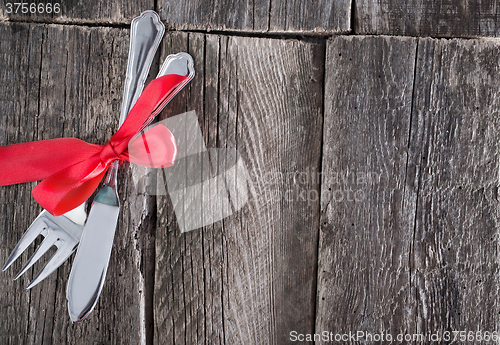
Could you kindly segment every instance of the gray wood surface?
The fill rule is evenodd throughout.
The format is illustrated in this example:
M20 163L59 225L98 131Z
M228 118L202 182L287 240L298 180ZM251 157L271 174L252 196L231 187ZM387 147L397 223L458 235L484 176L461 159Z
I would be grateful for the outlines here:
M0 136L0 144L4 145L37 139L38 92L40 83L41 41L46 32L42 27L30 28L25 25L1 25L0 29L3 40L0 46L0 65L3 72L0 76L2 92L0 104L2 109ZM41 294L40 291L25 292L23 287L30 282L23 276L17 281L13 281L15 274L23 266L19 263L15 263L14 268L2 273L0 277L0 308L2 321L0 325L0 342L7 344L33 343L37 332L39 342L44 338L44 314L53 314L54 306L54 293ZM2 216L0 222L2 230L0 234L0 259L3 263L28 224L29 220L37 216L39 210L29 191L35 184L0 187L0 209ZM55 278L46 281L45 285L48 291L55 291L57 283ZM27 260L30 256L24 255L22 259ZM18 73L19 69L26 73Z
M437 0L418 0L410 1L388 0L354 0L355 8L354 30L355 34L371 34L445 37L457 37L500 36L500 8L497 1L485 1L469 0L459 1Z
M3 39L1 46L2 87L2 127L1 144L9 144L33 140L72 136L95 143L104 143L117 128L129 41L127 30L62 26L4 24L0 26ZM87 344L91 343L110 344L139 344L146 335L142 322L145 313L143 259L148 253L141 248L147 247L147 235L143 211L148 204L135 193L131 183L119 189L123 199L127 199L121 215L121 221L118 227L106 283L97 307L86 321L72 326L67 311L66 284L70 270L71 260L62 266L57 272L29 291L24 290L29 281L43 266L41 262L14 283L12 279L29 257L26 253L8 270L1 275L0 296L1 323L0 340L1 344ZM32 183L1 188L2 236L0 246L0 261L4 263L8 255L31 222L41 210L30 196L30 189L35 185ZM125 171L121 178L128 178Z
M54 0L49 1L23 1L29 5L25 8L29 11L24 14L22 7L13 6L11 10L6 3L16 3L19 1L4 1L0 7L0 19L28 22L67 23L99 24L103 25L116 24L129 24L134 17L146 10L155 10L155 0L141 0L129 1L123 0L103 1L93 0L89 1L77 0L66 0L62 1ZM57 3L60 5L60 13L49 13L45 12L49 3L53 5ZM43 3L45 6L42 14L30 6L32 3L38 5Z
M498 199L499 143L500 137L498 111L500 104L498 93L500 88L498 55L500 51L500 45L495 41L419 39L418 56L410 147L410 158L418 192L411 263L412 269L412 289L416 300L417 312L415 316L418 332L441 332L447 330L468 330L497 331L500 320L499 297L498 233L499 215Z
M250 32L254 31L261 32L319 33L330 33L348 32L350 28L351 0L295 1L273 0L235 1L193 0L159 0L158 7L162 19L170 26L176 29L199 30L238 30Z
M321 226L320 230L316 330L345 334L359 331L377 333L388 329L395 334L409 330L413 327L414 303L411 293L409 261L413 236L413 215L415 211L416 192L408 171L408 147L410 128L416 40L411 38L369 37L336 37L328 42L326 59L325 108L321 194Z
M323 331L422 334L450 331L496 331L500 323L498 246L500 221L498 188L499 171L500 43L490 39L447 39L357 35L294 39L282 37L281 32L329 35L350 30L350 1L338 0L325 3L271 0L242 3L162 0L157 3L64 3L62 17L13 17L0 22L0 145L69 136L103 144L117 128L129 42L127 24L140 11L157 6L166 25L179 31L167 32L151 73L155 76L160 61L169 54L185 50L194 57L197 75L161 115L162 120L194 109L206 148L235 148L248 171L248 204L224 220L181 234L171 195L146 195L143 186L154 184L155 178L172 174L125 165L120 174L122 210L104 290L95 311L82 324L71 325L65 295L72 259L30 292L24 289L45 262L40 262L17 281L12 280L34 251L33 246L8 270L0 275L0 344L289 344L291 331L303 334ZM495 2L449 4L444 2L407 3L354 1L354 33L424 36L497 36L497 7ZM4 262L27 227L41 210L29 193L35 183L0 187L0 265ZM212 173L216 175L235 162L211 155L218 160ZM213 199L200 206L220 207ZM219 30L215 35L198 31ZM428 340L405 343L428 344ZM207 178L204 171L195 178Z
M196 109L207 148L224 147L236 148L243 159L249 172L249 202L243 209L213 226L181 234L176 224L176 217L167 197L158 197L158 222L156 242L155 306L155 344L162 344L279 344L286 343L289 331L312 332L314 328L315 286L319 216L319 200L301 200L297 193L303 192L319 195L319 181L310 179L297 183L299 172L320 171L322 120L322 83L324 48L321 44L279 40L177 33L165 39L164 53L187 49L195 58L198 78L177 98L166 116L184 112L188 103ZM283 192L293 190L289 201L282 201ZM280 180L277 173L287 176Z
M362 332L400 334L427 334L467 330L496 331L499 323L498 302L498 197L498 120L496 115L499 104L497 95L499 65L496 58L500 47L495 41L419 39L403 38L349 36L332 39L327 48L323 166L318 281L318 306L316 314L316 331L333 330L337 333ZM351 201L344 190L352 190Z

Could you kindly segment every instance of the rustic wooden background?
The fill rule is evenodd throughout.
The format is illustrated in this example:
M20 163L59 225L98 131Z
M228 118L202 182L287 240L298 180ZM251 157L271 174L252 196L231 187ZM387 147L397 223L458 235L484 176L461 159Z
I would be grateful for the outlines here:
M249 172L249 203L237 213L208 227L181 234L168 196L146 196L132 184L132 168L122 169L120 191L124 204L104 289L98 304L88 320L73 326L68 317L65 294L71 260L31 291L23 289L42 266L41 262L16 282L13 278L34 248L0 276L0 344L291 344L290 334L328 331L340 334L359 331L408 335L455 331L500 331L499 257L500 229L500 62L500 7L497 1L398 0L257 0L244 2L203 0L73 1L62 2L60 15L9 15L3 2L0 9L0 145L67 136L103 144L117 128L128 51L130 19L147 9L157 10L168 29L151 72L154 76L165 55L187 50L195 60L197 77L172 101L162 118L195 109L207 148L225 147L238 149ZM0 260L3 264L28 225L41 210L29 194L34 183L0 188ZM425 345L430 341L401 342Z

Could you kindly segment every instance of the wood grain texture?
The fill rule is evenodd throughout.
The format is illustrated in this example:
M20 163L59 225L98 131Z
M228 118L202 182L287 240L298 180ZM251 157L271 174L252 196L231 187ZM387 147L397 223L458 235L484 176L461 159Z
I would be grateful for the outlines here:
M408 137L410 129L412 90L417 40L409 38L339 36L329 41L327 46L325 96L325 113L321 191L321 227L319 247L318 285L316 327L318 333L325 331L342 334L361 331L381 334L386 331L395 334L409 332L414 329L414 300L411 295L410 250L413 238L413 226L417 191L408 164Z
M495 0L480 1L476 0L451 1L445 0L421 0L409 1L387 0L355 0L355 9L354 30L355 34L376 34L422 36L445 37L461 37L500 36L500 8Z
M445 40L419 39L418 56L410 147L418 183L418 195L412 254L412 288L417 307L416 322L418 332L464 330L496 331L500 322L498 246L499 232L499 207L498 200L500 123L498 117L500 102L498 95L500 66L497 58L500 51L500 45L497 41L481 40Z
M173 28L183 30L215 30L257 32L328 33L348 32L350 27L351 0L296 1L274 0L259 0L235 2L231 1L198 0L194 1L188 0L160 0L158 4L159 12L164 21Z
M62 23L97 24L102 24L106 25L113 24L129 24L133 18L146 10L154 10L155 6L154 0L124 1L126 0L100 1L94 0L90 1L74 0L69 0L59 1L56 0L52 1L27 1L27 13L23 13L22 7L13 6L12 10L5 4L10 3L16 3L16 1L5 1L0 8L0 19L6 21L13 20L27 22ZM55 14L51 8L51 13L46 12L49 8L45 5L49 4L60 4L60 12ZM32 3L37 5L44 3L43 14L31 7Z
M286 342L290 331L312 332L314 328L314 305L319 217L319 200L302 200L298 193L319 195L319 180L308 179L298 183L299 174L319 170L322 124L322 84L324 45L295 41L178 33L172 33L166 40L164 54L186 49L195 59L197 75L188 88L179 94L165 116L175 115L188 110L196 110L207 148L232 147L238 150L249 173L249 201L240 211L211 226L181 234L176 224L176 216L167 196L158 197L158 215L155 287L155 344L281 344ZM285 198L287 190L293 191Z
M205 272L204 255L204 237L201 231L189 232L185 234L180 234L168 196L157 196L158 215L157 219L154 306L155 323L154 344L204 344L206 338L211 340L206 342L215 344L223 342L221 289L222 279L221 272L214 277L206 276ZM172 33L166 35L163 42L162 51L162 60L168 55L182 51L189 52L195 60L196 71L197 75L183 91L174 98L162 115L163 118L183 113L188 110L188 106L192 105L199 115L203 114L203 94L204 74L203 54L205 38L203 34ZM213 285L219 283L219 287L215 292L211 302L215 304L214 310L205 308L205 279L208 286L216 289ZM206 325L207 320L212 320L213 314L217 315L214 323ZM213 59L217 56L207 56L208 59ZM220 245L220 234L214 233L218 236ZM208 78L213 77L209 73Z
M0 26L5 38L0 46L3 71L10 71L2 74L2 121L4 132L1 138L3 144L70 136L96 143L104 143L117 128L129 43L128 30L51 25L30 25L4 24ZM132 183L120 186L123 206L117 231L106 282L99 302L92 314L82 324L72 325L67 311L66 286L72 260L61 266L57 272L28 292L24 288L34 274L43 267L41 262L17 281L12 282L12 278L29 256L25 254L7 271L1 275L1 320L16 320L16 322L1 322L1 344L84 344L95 343L104 344L143 343L145 335L143 286L145 269L143 260L148 238L146 229L150 228L146 216L149 202L135 193ZM5 261L24 231L41 210L29 195L33 183L0 188L2 213L1 262ZM129 174L125 169L121 175L121 180L126 180ZM139 231L145 236L142 240L137 240Z
M46 33L44 28L24 25L0 25L1 36L4 37L0 45L0 65L2 70L0 88L2 89L0 103L2 114L0 118L0 144L4 145L37 139L38 95L42 45L39 44ZM44 337L44 330L51 327L45 327L43 319L45 313L52 314L54 307L54 293L39 294L35 290L26 292L24 288L29 282L25 275L14 283L13 278L22 267L21 263L15 262L14 267L0 274L0 310L2 322L0 324L0 343L8 344L34 343L35 338L40 342ZM0 210L1 214L0 225L2 229L0 236L0 259L3 265L13 247L29 224L29 219L34 219L40 210L29 193L34 184L0 187ZM46 281L47 291L54 291L57 284L55 278ZM24 254L21 259L25 261L30 257Z
M243 37L245 32L326 34L349 31L350 2L342 0L321 3L271 0L233 3L163 0L158 4L164 21L175 29L241 31L235 35L177 31L168 33L162 44L162 57L184 50L194 57L197 76L162 113L163 119L194 109L207 148L236 148L248 171L249 203L222 221L181 234L170 196L147 196L142 186L151 184L157 172L126 166L120 171L122 208L106 283L99 302L87 321L72 326L67 312L66 287L72 259L30 292L23 289L44 264L40 262L16 282L12 279L35 250L33 246L8 270L0 275L0 344L287 344L292 331L305 334L323 331L422 334L459 330L495 331L500 323L499 286L499 179L500 129L499 108L500 43L488 39L448 40L379 36L338 36L325 40ZM117 128L129 41L129 30L93 25L124 24L152 4L145 3L64 4L62 17L10 18L19 21L30 20L93 24L88 26L0 22L0 145L67 136L103 144ZM422 3L370 2L356 0L355 33L448 36L497 36L497 10L493 2L450 4L443 1ZM42 211L29 194L35 183L0 187L0 263L4 262L28 225ZM218 174L233 162L220 160L214 170ZM132 175L142 178L134 184Z

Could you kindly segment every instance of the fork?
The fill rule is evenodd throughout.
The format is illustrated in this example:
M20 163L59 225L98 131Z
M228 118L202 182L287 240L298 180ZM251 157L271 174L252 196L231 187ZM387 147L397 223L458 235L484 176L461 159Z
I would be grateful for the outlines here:
M22 237L12 252L2 270L8 269L12 264L30 245L40 234L45 238L33 255L13 280L17 279L24 273L48 251L52 246L56 246L57 250L50 260L26 288L30 289L44 279L54 271L71 256L78 246L88 214L86 210L87 202L59 217L55 217L45 210L41 212ZM139 16L133 19L131 25L131 33L129 57L123 102L121 118L125 117L131 107L142 91L153 59L164 33L164 26L161 22L159 16L153 11L145 11Z
M26 289L30 289L44 279L60 266L76 249L78 246L87 216L86 207L86 202L62 216L56 217L52 215L44 209L27 230L15 247L8 259L2 270L7 270L12 264L30 245L40 234L45 238L33 255L15 277L15 281L23 274L49 250L53 246L57 246L57 251L42 269L30 283Z

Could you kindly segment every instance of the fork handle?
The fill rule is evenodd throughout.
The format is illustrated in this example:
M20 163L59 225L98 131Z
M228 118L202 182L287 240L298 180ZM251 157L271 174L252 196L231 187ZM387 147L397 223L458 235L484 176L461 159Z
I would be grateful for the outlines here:
M150 67L156 52L163 36L165 28L156 12L152 11L146 11L133 20L131 25L130 44L128 61L121 112L119 123L120 127L144 89L144 85L149 73ZM104 184L110 187L116 188L117 182L117 173L119 165L116 160L110 167L105 177Z
M165 28L156 12L149 10L144 12L133 20L131 24L130 44L123 98L119 124L121 126L133 106L143 91L146 80L154 57L164 34Z

